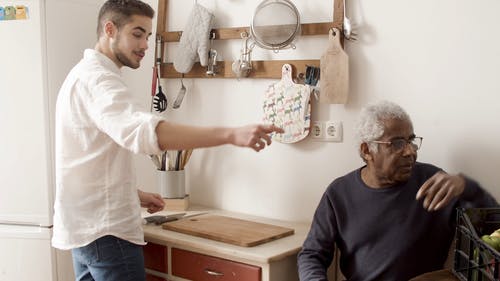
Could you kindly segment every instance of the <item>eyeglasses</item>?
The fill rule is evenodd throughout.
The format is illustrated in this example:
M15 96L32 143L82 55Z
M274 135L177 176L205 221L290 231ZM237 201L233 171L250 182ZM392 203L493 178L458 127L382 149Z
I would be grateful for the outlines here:
M390 145L391 148L393 152L397 153L401 152L405 149L408 144L416 151L421 147L422 142L423 138L421 137L414 137L408 140L404 139L396 139L389 141L369 141L373 143L384 144Z

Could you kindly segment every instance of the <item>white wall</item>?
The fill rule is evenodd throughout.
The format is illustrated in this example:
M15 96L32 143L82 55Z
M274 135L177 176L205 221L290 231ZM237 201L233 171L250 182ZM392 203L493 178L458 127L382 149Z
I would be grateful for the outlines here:
M422 149L419 153L419 161L435 163L451 173L461 171L475 178L496 197L500 199L499 178L496 168L500 166L500 152L496 145L500 140L497 118L500 111L500 87L497 70L500 63L500 40L495 34L500 21L496 14L500 7L500 2L491 0L473 3L464 0L420 1L404 1L388 0L376 1L348 0L347 5L348 13L355 24L360 38L356 43L346 43L346 50L350 58L350 96L347 105L326 105L314 104L313 120L341 120L344 126L344 143L315 142L309 139L296 144L274 144L260 153L230 146L196 150L187 168L188 186L192 202L225 209L288 220L309 221L326 186L334 179L362 165L354 145L353 126L360 108L368 102L380 99L389 99L402 105L412 117L416 134L424 137ZM183 105L179 110L168 110L166 116L172 120L190 124L235 126L261 121L260 105L264 89L276 80L256 79L185 79L188 89ZM248 26L257 1L216 0L199 2L216 11L217 27ZM282 51L277 56L268 51L256 50L252 56L256 59L318 59L326 47L327 35L301 37L296 51ZM294 0L304 22L331 21L333 1L309 0ZM190 8L194 1L170 1L168 22L169 30L182 30L187 20ZM216 48L225 60L233 60L239 56L240 40L216 41ZM140 164L140 182L153 191L155 182L152 164L144 158ZM163 83L169 98L173 100L180 86L179 79L164 79ZM166 61L171 61L176 51L177 43L170 43ZM148 68L143 93L147 97L150 72Z
M492 0L479 1L475 5L466 0L416 1L383 0L379 1L347 0L348 13L356 24L360 40L356 43L346 43L346 50L350 57L351 92L347 105L326 105L314 104L313 120L341 120L344 127L344 141L340 143L313 142L309 139L296 144L275 144L260 152L229 146L195 150L187 168L187 186L192 203L287 220L309 221L326 186L334 179L362 165L354 145L353 126L360 108L368 102L379 99L390 99L402 105L412 116L416 133L425 138L418 160L436 164L451 172L461 171L475 178L487 189L500 199L499 176L495 169L500 166L500 152L496 144L500 142L500 133L496 119L500 110L499 83L497 69L500 64L500 40L495 34L500 21L496 14L500 7L500 2ZM264 90L277 80L259 79L184 79L188 91L180 110L169 109L165 116L171 120L196 125L236 126L261 121L261 101ZM248 26L257 1L229 0L197 0L215 11L217 27ZM255 50L252 56L256 59L318 59L326 47L327 35L299 38L296 51L286 50L276 55L269 51ZM134 71L124 70L132 88L148 107L150 98L151 68L153 62L154 38L150 49L140 69ZM324 22L332 20L333 1L313 0L294 0L304 22ZM168 30L183 30L193 1L169 1ZM146 156L137 156L138 181L144 190L156 191L156 181L153 165ZM241 42L237 40L216 41L215 46L223 60L233 60L238 57ZM180 86L179 79L164 79L162 83L172 104ZM177 43L169 43L166 61L171 61L176 51ZM88 24L94 26L96 17L88 17ZM146 1L156 7L157 0ZM90 30L80 36L90 36ZM93 0L97 5L104 1Z

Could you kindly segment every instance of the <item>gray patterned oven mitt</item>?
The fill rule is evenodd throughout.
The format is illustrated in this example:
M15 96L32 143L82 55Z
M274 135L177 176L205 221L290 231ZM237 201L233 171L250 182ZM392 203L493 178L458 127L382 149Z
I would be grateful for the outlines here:
M214 22L214 15L203 6L196 3L191 12L187 23L180 39L180 44L173 61L175 70L180 73L186 73L190 71L199 56L199 61L202 66L207 66L208 60L209 39L211 30Z

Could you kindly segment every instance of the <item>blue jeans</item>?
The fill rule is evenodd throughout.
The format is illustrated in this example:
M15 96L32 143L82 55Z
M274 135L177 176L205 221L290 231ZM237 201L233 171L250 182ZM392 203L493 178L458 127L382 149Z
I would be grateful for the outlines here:
M85 246L78 248L72 249L73 262L76 279L78 281L145 281L144 259L142 246L134 244L114 236L109 235L100 238Z

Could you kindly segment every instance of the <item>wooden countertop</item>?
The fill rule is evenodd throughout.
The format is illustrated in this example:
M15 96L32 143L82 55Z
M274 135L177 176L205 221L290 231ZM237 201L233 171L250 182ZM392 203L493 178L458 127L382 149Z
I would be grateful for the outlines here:
M161 244L167 244L173 246L177 245L184 248L193 249L200 252L236 260L245 260L262 263L269 263L280 260L291 255L295 255L299 252L311 225L304 223L298 223L282 221L238 213L198 206L191 206L187 211L178 211L174 212L164 211L153 214L156 215L168 215L185 212L188 215L205 212L212 214L220 215L269 224L292 228L295 230L293 235L252 247L242 247L212 240L162 229L162 227L154 224L144 225L144 230L145 240L151 242ZM144 212L143 217L152 215Z

